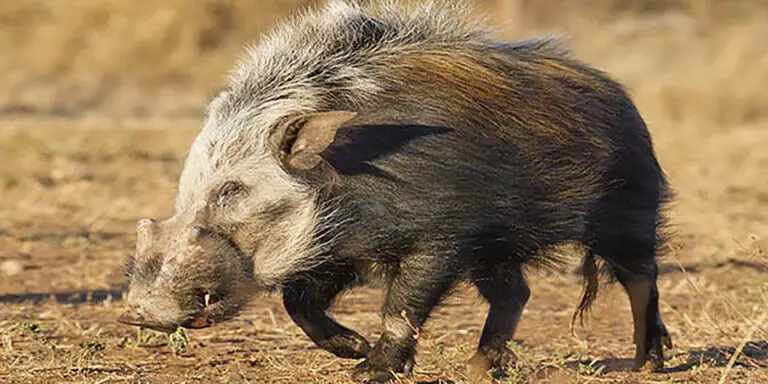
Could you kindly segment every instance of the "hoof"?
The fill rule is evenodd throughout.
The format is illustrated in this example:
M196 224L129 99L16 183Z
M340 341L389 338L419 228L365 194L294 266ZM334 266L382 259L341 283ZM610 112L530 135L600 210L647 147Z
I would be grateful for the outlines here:
M365 360L356 366L351 375L351 379L356 382L373 384L394 382L397 379L396 370L391 368L388 369L384 364L372 364L369 360ZM409 360L404 364L403 369L399 370L407 377L412 376L412 373L414 364L413 360Z
M671 349L673 346L671 338L664 329L663 333L653 337L650 341L650 346L647 351L638 350L633 368L634 371L654 373L661 373L664 369L664 348Z

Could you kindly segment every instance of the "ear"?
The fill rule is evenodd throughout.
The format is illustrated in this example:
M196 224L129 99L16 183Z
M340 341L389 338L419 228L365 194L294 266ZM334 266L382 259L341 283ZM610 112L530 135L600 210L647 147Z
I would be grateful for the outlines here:
M331 111L306 114L293 119L287 124L281 146L284 164L294 169L307 170L314 168L321 160L320 154L331 145L335 138L337 130L358 114L356 112L344 111Z

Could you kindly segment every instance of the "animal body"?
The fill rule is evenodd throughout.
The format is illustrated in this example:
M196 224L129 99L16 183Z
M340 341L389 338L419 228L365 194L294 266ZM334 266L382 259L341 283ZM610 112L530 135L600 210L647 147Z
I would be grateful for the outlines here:
M549 250L563 243L583 244L585 289L579 311L587 310L597 291L597 257L626 290L634 317L635 366L659 370L663 367L663 348L672 342L659 314L656 259L663 242L663 205L671 195L644 121L622 86L600 71L576 59L553 38L536 38L515 42L497 41L490 30L467 16L466 9L451 3L426 3L409 8L391 1L380 4L332 1L319 10L304 12L278 25L269 36L250 49L234 70L227 88L210 103L205 124L192 146L181 174L174 216L162 221L140 220L136 251L127 262L129 312L120 321L170 331L179 326L203 328L232 318L259 292L281 289L287 313L318 346L340 357L361 359L354 377L375 381L389 381L394 373L413 370L417 332L448 291L461 281L472 282L491 306L471 367L476 373L508 364L515 358L508 347L530 294L522 268L559 263ZM375 344L325 314L335 297L349 287L378 282L387 289L382 311L384 332Z

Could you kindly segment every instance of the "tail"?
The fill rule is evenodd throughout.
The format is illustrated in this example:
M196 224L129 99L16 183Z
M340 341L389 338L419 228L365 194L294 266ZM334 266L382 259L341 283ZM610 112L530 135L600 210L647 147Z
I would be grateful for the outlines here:
M597 297L599 285L599 271L596 260L596 256L592 250L588 249L581 265L581 273L584 279L582 297L581 301L573 315L571 322L571 329L576 321L577 316L582 327L584 323L584 313L588 311Z

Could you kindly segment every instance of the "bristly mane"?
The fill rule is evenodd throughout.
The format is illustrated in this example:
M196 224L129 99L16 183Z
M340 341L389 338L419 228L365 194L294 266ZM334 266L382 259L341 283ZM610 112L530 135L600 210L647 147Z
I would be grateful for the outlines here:
M254 74L264 86L288 73L296 77L303 76L312 78L318 69L330 68L334 65L359 65L383 55L389 56L405 50L424 49L437 46L461 44L490 44L492 40L492 30L483 24L481 20L470 17L470 10L467 4L461 1L429 1L413 6L397 1L367 2L344 0L330 0L321 8L305 8L277 25L258 45L250 47L246 56L236 69L232 80L232 84L240 84L254 79Z
M218 108L241 113L248 109L250 116L256 116L273 104L289 105L307 111L321 107L322 100L329 98L354 106L367 101L384 90L379 77L393 57L415 52L450 52L456 50L481 50L494 47L512 53L561 56L567 53L554 38L538 38L512 43L503 43L494 39L494 30L481 18L472 16L470 6L465 1L438 0L415 3L391 0L377 1L331 0L320 8L306 8L278 24L256 45L250 46L230 75L230 91L237 95Z

